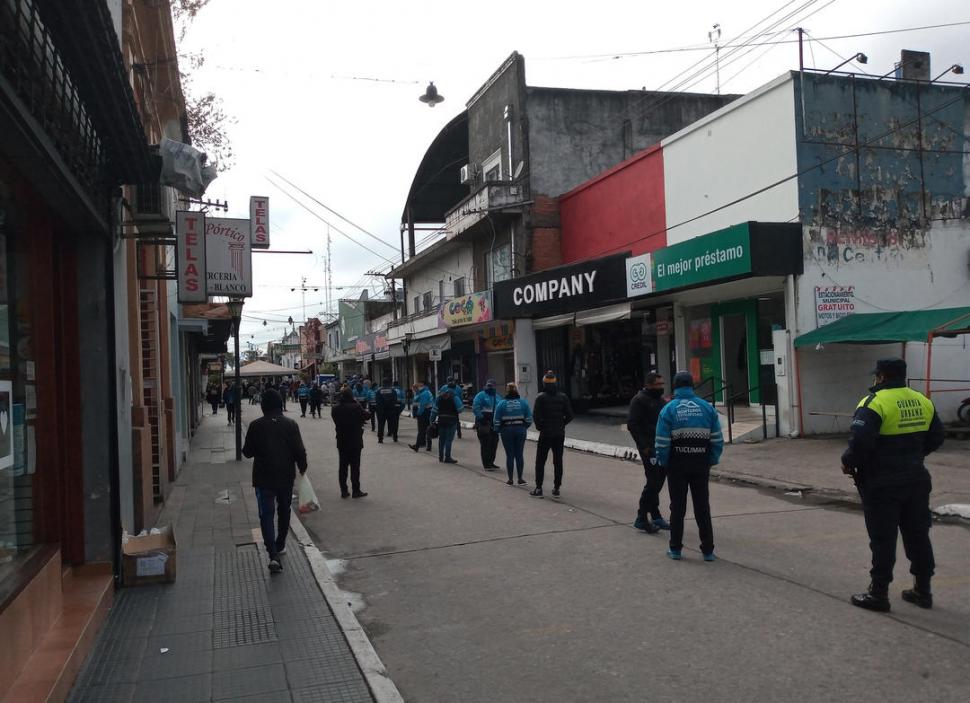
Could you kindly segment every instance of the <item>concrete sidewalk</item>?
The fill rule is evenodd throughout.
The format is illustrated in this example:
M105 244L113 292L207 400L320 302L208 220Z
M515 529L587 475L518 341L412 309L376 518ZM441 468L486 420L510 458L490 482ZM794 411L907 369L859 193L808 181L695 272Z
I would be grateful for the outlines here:
M738 443L726 446L721 463L711 474L722 480L735 481L774 490L799 491L806 497L812 496L852 504L860 502L852 481L841 473L840 457L846 446L846 437L830 437L791 439L774 439L753 443ZM566 447L594 454L639 462L639 456L623 418L595 415L579 415L567 427ZM926 463L933 479L932 507L936 510L943 506L958 504L970 505L970 441L948 439L941 450L929 456ZM530 429L529 440L536 441L539 435ZM473 423L465 422L464 426L471 428Z
M205 418L192 444L190 460L183 470L157 524L174 524L178 542L177 579L175 584L120 589L95 647L75 685L71 701L178 701L312 701L369 702L375 700L350 645L318 583L318 568L307 559L319 556L312 544L301 544L293 535L306 534L294 516L282 575L270 577L263 548L254 544L254 528L258 528L258 512L250 480L251 462L234 462L234 436L223 414ZM253 419L257 410L243 406L244 419Z

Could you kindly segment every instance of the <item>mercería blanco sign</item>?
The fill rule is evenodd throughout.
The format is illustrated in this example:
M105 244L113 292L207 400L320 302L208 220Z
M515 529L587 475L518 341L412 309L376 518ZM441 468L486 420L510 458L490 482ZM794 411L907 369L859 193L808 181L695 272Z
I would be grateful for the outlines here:
M179 303L203 303L207 301L205 277L206 277L205 214L200 212L178 211L176 215L176 231L177 299Z
M253 249L270 249L269 198L265 196L251 196L250 201L250 221L252 245Z
M547 316L587 309L626 299L626 273L625 260L628 255L624 253L570 264L543 271L520 278L496 282L493 287L494 319L509 319Z
M208 295L239 297L251 297L253 293L252 276L252 245L249 219L219 218L207 218L205 225L206 257L206 291Z
M597 271L590 272L534 283L516 287L513 292L513 302L517 305L528 304L577 295L594 292Z

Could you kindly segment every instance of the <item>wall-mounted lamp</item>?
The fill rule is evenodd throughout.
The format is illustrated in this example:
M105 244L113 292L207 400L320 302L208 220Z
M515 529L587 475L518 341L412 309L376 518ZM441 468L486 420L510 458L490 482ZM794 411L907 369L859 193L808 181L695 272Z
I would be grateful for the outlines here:
M865 54L860 52L852 56L833 68L825 72L826 75L836 71L840 68L853 61L862 64L868 64L868 58Z
M935 82L939 80L951 72L956 75L962 75L964 72L964 67L959 64L954 64L943 72L935 78L933 78L930 82Z

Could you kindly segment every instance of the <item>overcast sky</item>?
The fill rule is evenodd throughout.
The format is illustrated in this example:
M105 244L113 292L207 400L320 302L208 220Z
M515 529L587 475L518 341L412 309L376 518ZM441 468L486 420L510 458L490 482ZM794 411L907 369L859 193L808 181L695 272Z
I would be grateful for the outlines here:
M251 194L270 195L273 249L312 249L312 256L254 254L255 293L244 310L242 347L281 338L287 316L302 319L301 279L321 290L306 293L306 315L323 312L327 226L267 181L271 177L331 224L333 284L332 298L359 297L361 284L378 293L382 282L363 274L399 260L399 218L416 168L434 137L514 49L525 56L528 85L604 89L669 89L688 66L709 56L708 32L719 22L722 44L737 45L733 38L768 31L755 42L794 40L793 27L802 26L819 41L806 42L805 66L831 68L860 50L870 58L865 70L878 76L891 70L901 48L931 51L934 75L954 63L970 63L970 25L845 39L828 37L969 21L967 5L949 0L796 0L748 0L730 3L699 0L665 3L623 0L537 2L529 0L465 3L437 1L212 0L190 26L180 50L205 53L206 65L192 73L197 91L215 90L236 123L229 127L236 163L210 186L206 196L230 201L229 217L248 217L248 199ZM721 92L746 93L798 65L797 43L721 50ZM270 173L271 168L385 242L379 243L320 207ZM713 68L676 89L714 93ZM446 100L431 110L417 99L432 79ZM682 48L705 49L630 56L635 53ZM366 246L369 252L335 230L339 229Z

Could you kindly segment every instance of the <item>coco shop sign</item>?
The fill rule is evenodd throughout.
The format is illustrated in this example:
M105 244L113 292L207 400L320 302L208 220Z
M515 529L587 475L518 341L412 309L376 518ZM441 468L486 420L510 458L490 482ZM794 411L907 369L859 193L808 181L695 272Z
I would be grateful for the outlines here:
M506 319L538 317L567 313L597 307L621 300L626 299L625 270L626 253L554 268L525 277L494 283L494 306L496 319Z
M803 269L800 225L792 223L769 223L747 222L692 239L654 252L626 259L627 296L635 297L654 293L694 287L719 281L755 276L801 274Z

